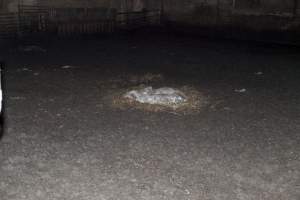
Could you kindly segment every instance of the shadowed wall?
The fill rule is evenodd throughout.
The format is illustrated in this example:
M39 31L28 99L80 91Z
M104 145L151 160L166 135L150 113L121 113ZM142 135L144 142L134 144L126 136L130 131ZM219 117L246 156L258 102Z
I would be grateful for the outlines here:
M242 29L260 32L263 31L300 32L300 14L299 0L183 0L99 0L58 0L54 1L50 0L22 0L26 4L43 4L56 7L97 7L109 9L114 8L118 11L139 11L143 9L163 9L165 22L176 27L185 26L197 28L238 29ZM9 11L16 11L17 9L18 0L4 0Z

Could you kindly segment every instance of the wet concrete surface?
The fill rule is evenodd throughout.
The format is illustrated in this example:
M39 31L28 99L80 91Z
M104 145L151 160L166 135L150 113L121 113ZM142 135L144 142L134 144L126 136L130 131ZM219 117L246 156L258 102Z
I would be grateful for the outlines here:
M77 200L189 200L299 200L300 194L300 52L294 48L227 41L218 41L160 36L152 37L121 37L79 41L56 41L40 44L48 52L22 52L11 49L5 56L7 63L5 71L5 128L0 144L0 199L7 200L73 199ZM122 110L112 107L106 102L103 97L128 84L115 84L114 80L132 75L142 75L146 73L158 73L163 75L164 79L158 86L179 87L185 85L196 88L209 99L208 103L198 114L178 115L168 112L153 112L131 109Z

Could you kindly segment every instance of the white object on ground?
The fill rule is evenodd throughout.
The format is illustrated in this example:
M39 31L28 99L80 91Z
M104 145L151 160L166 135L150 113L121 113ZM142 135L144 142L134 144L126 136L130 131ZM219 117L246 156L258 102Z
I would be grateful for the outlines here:
M235 92L242 93L246 92L246 89L244 88L242 89L235 89Z
M61 67L63 69L67 69L74 68L74 67L69 65L66 65Z
M17 69L17 72L26 72L33 71L25 66L22 68Z
M32 51L39 52L44 52L42 53L48 52L46 50L38 46L32 45L30 46L26 46L18 48L22 51L27 52L34 52Z
M24 67L20 70L25 71L31 71L29 68L25 67Z
M263 72L259 71L260 72L256 72L255 75L263 75Z
M27 98L24 97L17 96L13 97L10 97L11 100L25 100Z
M124 97L141 103L145 103L155 105L160 105L176 107L183 103L187 101L187 99L183 92L180 91L172 88L166 87L161 88L157 89L153 89L152 87L148 87L138 90L134 90L127 92L124 96Z

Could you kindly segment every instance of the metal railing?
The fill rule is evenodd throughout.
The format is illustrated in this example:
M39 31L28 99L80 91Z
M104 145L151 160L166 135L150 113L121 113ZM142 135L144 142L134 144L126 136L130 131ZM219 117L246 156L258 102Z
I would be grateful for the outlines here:
M99 8L98 9L94 8L52 8L49 12L49 24L51 30L56 32L57 34L62 36L81 35L86 35L106 33L111 33L115 31L115 11L107 9Z
M106 33L107 34L112 33L119 29L137 29L146 26L160 24L160 10L145 10L138 12L118 12L114 9L96 8L53 8L44 6L30 5L21 5L18 6L18 12L14 13L0 13L0 38L4 38L8 37L12 38L19 37L24 37L40 35L46 35L47 33L56 34L60 36L87 35Z
M19 35L23 36L34 35L43 33L47 32L49 15L49 9L46 7L37 6L25 5L19 5L18 10L18 15L20 28L19 31Z
M3 12L1 13L0 14L0 39L6 39L10 38L12 39L17 37L18 32L19 28L19 24L18 15L17 13L11 13Z
M116 23L117 23L119 27L127 29L138 28L146 26L157 25L159 25L161 22L161 14L160 10L142 10L144 11L130 12L121 12L117 13L116 19Z

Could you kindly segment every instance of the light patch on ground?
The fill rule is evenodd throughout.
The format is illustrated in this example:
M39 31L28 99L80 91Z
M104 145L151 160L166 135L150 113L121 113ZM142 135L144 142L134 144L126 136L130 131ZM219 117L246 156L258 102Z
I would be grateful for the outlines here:
M125 110L128 109L135 109L153 112L172 112L170 113L181 115L197 113L208 103L207 98L203 96L200 92L192 87L186 86L182 87L178 89L183 92L186 96L187 97L187 101L183 103L179 106L177 107L165 105L155 105L144 103L140 103L124 97L124 94L129 91L135 89L139 88L120 89L120 90L115 92L110 98L111 98L111 103L113 107Z
M128 92L134 90L138 90L146 87L150 85L153 85L158 88L163 87L167 84L168 81L166 77L161 74L146 73L141 75L131 74L125 76L115 77L114 79L106 80L102 80L98 82L101 92L103 92L103 99L105 103L111 107L123 110L135 109L150 112L166 112L178 115L197 114L204 106L208 104L208 97L204 96L200 91L195 88L191 86L179 86L175 87L187 96L187 101L183 103L177 107L165 105L153 105L145 103L139 103L123 96Z

